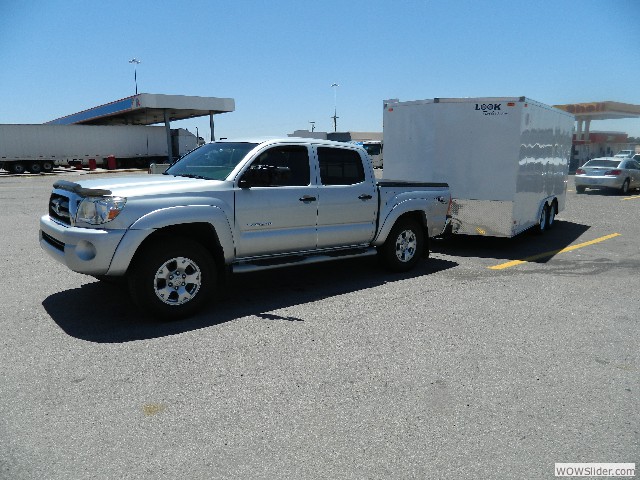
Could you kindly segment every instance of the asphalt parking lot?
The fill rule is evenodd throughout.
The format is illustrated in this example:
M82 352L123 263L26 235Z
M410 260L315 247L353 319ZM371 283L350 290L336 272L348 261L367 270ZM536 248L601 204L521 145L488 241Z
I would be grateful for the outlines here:
M638 341L640 310L640 193L626 197L599 192L575 193L571 176L566 208L552 230L541 236L526 234L511 240L471 237L433 242L431 258L412 273L395 275L384 272L373 258L235 276L217 304L196 317L173 323L157 323L139 314L121 289L69 271L46 256L38 246L38 224L57 174L72 177L83 172L66 171L44 176L0 176L2 295L0 367L0 479L254 479L553 478L555 462L640 463L640 352Z

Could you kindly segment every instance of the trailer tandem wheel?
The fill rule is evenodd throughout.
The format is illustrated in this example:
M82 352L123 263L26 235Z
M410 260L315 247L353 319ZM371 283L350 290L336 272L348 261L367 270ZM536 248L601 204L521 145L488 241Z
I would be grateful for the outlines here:
M10 169L9 171L14 174L21 174L25 173L26 169L25 165L21 162L12 162L9 167Z

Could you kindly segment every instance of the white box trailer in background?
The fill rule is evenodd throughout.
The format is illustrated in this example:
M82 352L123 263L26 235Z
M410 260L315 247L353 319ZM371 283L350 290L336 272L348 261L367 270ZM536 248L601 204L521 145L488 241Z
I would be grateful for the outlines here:
M543 231L553 225L556 214L564 209L565 204L574 117L567 113L524 97L502 98L447 98L401 102L397 100L384 101L384 179L445 182L449 184L453 200L451 205L452 231L460 234L512 237L534 226Z
M27 171L35 173L51 171L55 165L68 165L76 163L87 165L91 159L95 160L97 165L106 165L108 157L113 156L118 166L129 167L145 167L154 162L166 162L168 157L167 133L165 126L142 126L136 125L122 126L8 124L1 124L0 129L0 168L16 173ZM197 146L197 137L184 129L171 130L173 148L172 157L179 157Z

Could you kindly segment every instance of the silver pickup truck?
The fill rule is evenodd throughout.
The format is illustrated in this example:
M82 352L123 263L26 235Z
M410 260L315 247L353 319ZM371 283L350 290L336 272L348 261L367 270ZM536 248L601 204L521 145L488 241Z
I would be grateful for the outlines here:
M203 145L182 158L162 175L129 176L74 182L60 180L54 184L48 211L40 220L40 244L46 252L72 270L104 280L125 278L134 302L146 312L158 317L177 318L189 315L201 308L212 298L227 271L245 272L377 253L391 271L405 271L414 267L421 257L428 257L428 238L441 234L447 221L450 196L448 184L387 181L376 181L370 159L362 147L352 144L309 139L288 138L266 141L221 141Z

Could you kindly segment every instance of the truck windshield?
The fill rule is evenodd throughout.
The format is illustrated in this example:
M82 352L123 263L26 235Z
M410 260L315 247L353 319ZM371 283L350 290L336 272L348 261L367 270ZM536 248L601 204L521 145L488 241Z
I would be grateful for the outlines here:
M258 145L254 143L241 143L222 142L206 144L188 153L166 171L165 175L181 176L214 180L225 180L229 174L246 155L251 150Z

